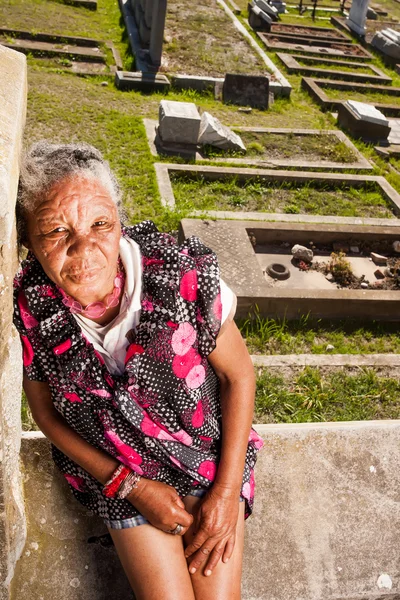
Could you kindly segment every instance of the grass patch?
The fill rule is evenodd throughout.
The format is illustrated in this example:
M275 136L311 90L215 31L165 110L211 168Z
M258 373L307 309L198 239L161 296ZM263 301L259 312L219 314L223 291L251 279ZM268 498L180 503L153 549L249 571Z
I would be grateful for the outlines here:
M200 3L194 3L189 0L169 0L167 14L165 32L166 43L163 48L164 56L162 70L168 73L182 73L194 75L222 76L226 73L266 74L268 69L261 59L238 31L230 18L218 4L215 0L204 0Z
M348 90L338 90L327 87L324 87L323 90L327 95L329 99L336 100L354 100L362 102L381 104L389 104L397 106L400 108L400 96L389 95L380 92Z
M336 321L323 320L313 321L307 316L292 321L266 318L257 315L252 319L246 319L238 322L239 328L251 354L326 354L328 345L332 345L333 349L328 353L339 354L359 354L400 353L400 324L371 322L363 324L359 322L350 320Z
M400 412L400 383L397 379L381 377L372 369L363 369L354 375L341 370L325 374L320 369L306 368L299 374L289 380L280 375L274 374L265 369L259 369L257 379L255 421L261 423L289 423L389 419L398 419Z
M326 63L315 63L313 62L311 63L306 60L296 57L296 61L301 65L307 67L320 70L331 70L345 72L351 72L360 74L377 75L369 67L361 63L357 66L337 65Z
M283 183L276 184L267 182L257 178L240 181L236 178L232 178L221 180L208 180L201 177L193 177L180 174L172 174L171 176L177 207L182 210L205 210L248 211L305 214L390 218L394 216L390 208L390 204L374 186L369 184L362 188L354 188L338 187L333 189L325 185L316 188L314 181L307 185Z
M246 153L228 152L209 147L206 151L206 156L245 156L249 158L256 158L263 160L283 158L288 159L303 159L339 162L352 162L356 160L356 156L349 147L333 135L300 135L292 133L282 134L241 131L237 131L245 145L247 149Z

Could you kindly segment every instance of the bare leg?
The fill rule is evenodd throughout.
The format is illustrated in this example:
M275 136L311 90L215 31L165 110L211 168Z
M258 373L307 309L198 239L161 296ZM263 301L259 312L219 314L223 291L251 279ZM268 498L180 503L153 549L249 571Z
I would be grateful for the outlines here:
M241 502L239 506L239 514L236 532L236 541L234 551L228 563L223 563L219 561L211 576L207 577L203 575L203 569L199 569L194 575L190 575L191 577L196 600L241 600L241 583L242 561L244 542L244 513L245 503ZM187 496L184 500L186 509L189 513L194 514L201 503L201 498L191 496ZM184 536L185 547L190 543L193 537L193 528L191 527Z
M119 530L109 529L121 562L137 600L195 600L192 583L184 555L183 544L181 536L175 536L166 533L150 525L141 525L133 528Z

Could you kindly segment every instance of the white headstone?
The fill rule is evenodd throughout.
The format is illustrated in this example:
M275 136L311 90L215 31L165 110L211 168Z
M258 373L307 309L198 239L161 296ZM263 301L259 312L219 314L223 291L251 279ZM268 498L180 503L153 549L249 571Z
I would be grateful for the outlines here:
M372 105L350 100L348 100L345 104L349 107L352 112L361 119L368 122L388 126L389 122L383 113L378 110Z
M194 103L181 102L175 101L161 100L159 108L159 134L162 141L170 143L176 143L196 145L198 140L201 120L199 113Z
M201 124L199 138L199 144L208 144L222 149L231 150L239 150L244 151L247 150L239 135L238 135L229 128L223 125L218 119L207 112L203 112L201 119Z
M378 31L374 36L371 42L371 45L378 49L384 54L397 60L400 60L400 44L395 41L386 35L385 35L383 31Z
M350 28L354 32L359 35L364 36L366 31L365 24L367 15L369 0L352 0L349 16L346 21L347 24Z
M277 19L278 12L276 8L268 4L269 3L265 0L255 0L255 4L262 10L267 14L271 16L276 19Z

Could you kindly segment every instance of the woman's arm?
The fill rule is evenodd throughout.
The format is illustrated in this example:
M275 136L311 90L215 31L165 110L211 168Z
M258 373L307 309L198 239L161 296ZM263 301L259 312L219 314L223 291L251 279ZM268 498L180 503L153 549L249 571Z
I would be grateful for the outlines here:
M233 321L218 339L216 349L209 355L209 361L218 376L221 386L222 438L221 458L214 483L201 506L195 526L197 532L192 542L185 551L186 556L191 558L189 566L190 571L194 572L208 559L205 575L209 575L222 556L226 563L233 551L235 540L235 528L238 516L239 496L241 488L249 435L253 416L255 388L254 368L243 339L236 325Z
M96 448L86 441L67 424L65 420L54 408L49 387L47 383L29 380L24 374L24 388L34 420L47 438L65 454L102 484L107 482L118 465L118 461L106 452ZM187 513L181 500L173 487L160 482L148 480L142 477L137 488L133 490L127 499L136 507L146 519L156 527L165 531L174 529L178 523L185 526L180 535L183 535L192 522L192 516Z

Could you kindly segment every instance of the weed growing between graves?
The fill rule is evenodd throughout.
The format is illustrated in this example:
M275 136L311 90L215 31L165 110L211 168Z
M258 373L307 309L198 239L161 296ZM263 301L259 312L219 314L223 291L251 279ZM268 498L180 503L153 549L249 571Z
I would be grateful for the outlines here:
M400 352L400 324L371 322L363 323L350 319L334 321L326 320L311 320L307 314L297 320L276 319L266 318L256 314L253 318L243 319L237 323L251 354L327 354L327 346L334 346L328 353L339 354L359 354L396 353Z
M238 157L245 156L249 158L256 158L263 160L283 158L298 159L314 161L330 161L348 163L353 162L358 159L348 146L333 135L300 135L293 133L283 135L279 134L258 132L241 131L237 131L245 145L247 150L245 153L241 152L229 152L210 147L205 150L205 155L209 157L233 156Z
M288 423L388 419L397 419L400 411L400 381L393 378L381 377L374 369L361 369L355 374L350 374L342 369L329 372L314 368L305 368L296 376L285 377L263 369L258 369L256 396L255 421L259 423Z
M394 218L389 202L373 184L368 184L361 188L354 188L342 186L331 188L326 185L317 186L316 182L310 182L304 185L283 182L279 183L270 183L257 178L241 181L234 177L218 180L210 180L200 177L185 176L179 173L172 173L171 177L176 203L180 210L194 210L249 211L277 213L329 215L340 216L387 218Z

